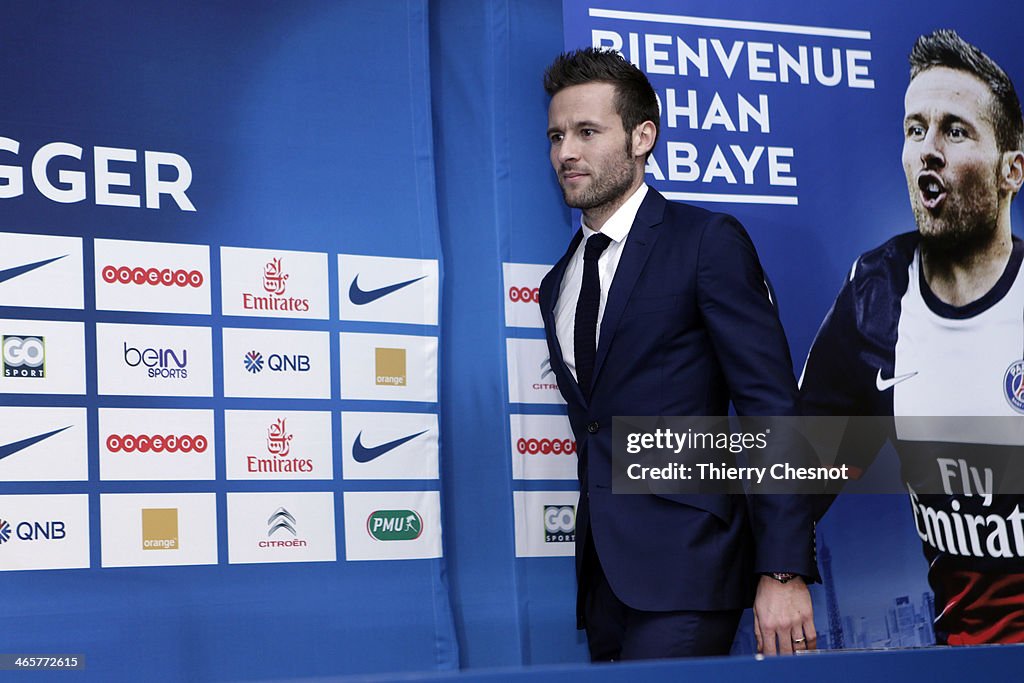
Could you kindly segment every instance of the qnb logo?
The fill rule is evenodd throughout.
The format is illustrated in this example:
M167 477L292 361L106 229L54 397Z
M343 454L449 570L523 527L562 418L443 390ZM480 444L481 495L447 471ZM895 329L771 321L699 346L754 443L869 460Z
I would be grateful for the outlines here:
M314 468L312 459L290 457L293 434L288 433L285 418L279 418L268 427L266 443L267 451L271 457L259 457L252 455L247 456L247 468L250 473L312 473Z
M311 368L310 357L304 354L271 354L266 357L265 367L272 372L309 372ZM254 374L260 373L264 368L264 358L261 352L252 350L245 355L243 359L246 370Z
M205 281L203 273L197 269L189 271L182 269L173 270L168 268L164 269L106 265L101 272L103 280L109 284L164 286L169 286L201 288Z
M188 375L187 366L187 349L183 349L179 352L171 349L146 348L142 349L128 346L127 342L123 342L123 350L124 362L130 367L145 367L150 378L187 379Z
M261 311L306 312L310 310L309 298L284 297L290 275L283 269L281 258L274 258L264 266L262 276L262 286L265 293L259 294L248 292L242 292L244 310Z
M535 390L558 390L557 384L550 381L545 381L549 376L554 378L554 372L551 363L550 358L545 358L540 365L541 375L540 380L542 381L533 384L532 387Z
M258 548L283 548L304 547L308 545L307 541L299 538L295 527L296 521L293 515L284 507L280 507L267 519L268 530L267 535L268 539L259 541ZM275 539L275 535L279 537Z
M575 542L576 512L574 506L544 505L545 542Z
M415 510L379 510L372 513L367 520L367 530L371 537L379 541L407 541L419 538L423 530L423 521L420 515Z
M508 296L510 301L518 303L539 303L539 288L519 287L513 286L508 289Z
M2 348L3 376L10 378L45 378L45 338L41 336L24 336L4 335L0 337Z
M107 437L105 444L108 451L112 453L204 453L208 447L208 438L202 435L154 435L112 434Z
M19 540L26 541L55 540L63 540L67 535L65 521L53 520L44 522L24 521L17 523L13 528L13 533ZM11 539L12 531L12 526L10 522L0 519L0 544L5 543Z
M518 453L534 455L538 454L547 455L551 454L558 455L564 454L571 455L576 453L576 442L570 439L553 439L519 438L516 445Z

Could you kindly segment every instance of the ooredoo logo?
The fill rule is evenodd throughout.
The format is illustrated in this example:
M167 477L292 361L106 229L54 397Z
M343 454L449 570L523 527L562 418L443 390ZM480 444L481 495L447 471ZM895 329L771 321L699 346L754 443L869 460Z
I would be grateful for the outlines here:
M545 542L575 542L576 518L575 506L565 505L544 505Z
M532 288L528 287L511 286L508 290L508 300L514 303L539 303L539 287Z
M180 453L184 454L193 453L204 453L208 447L208 439L203 435L158 435L110 434L106 440L106 448L112 453Z
M163 268L150 268L108 265L103 267L101 274L104 281L110 284L189 287L196 288L201 288L205 280L202 271L194 270Z
M534 455L538 454L545 455L571 455L576 453L576 442L570 439L526 438L518 438L516 445L517 450L520 454L524 454Z
M264 265L262 272L262 286L265 294L258 294L251 292L242 292L242 308L247 311L267 311L306 312L310 310L310 302L308 298L285 297L287 282L290 276L285 270L281 258L277 257L272 259Z
M125 364L132 368L145 367L149 378L188 379L188 354L187 349L176 350L169 348L144 348L130 347L126 341L123 344L123 356Z
M0 339L0 346L2 346L2 356L4 377L15 378L45 378L45 338L41 336L29 336L3 335Z

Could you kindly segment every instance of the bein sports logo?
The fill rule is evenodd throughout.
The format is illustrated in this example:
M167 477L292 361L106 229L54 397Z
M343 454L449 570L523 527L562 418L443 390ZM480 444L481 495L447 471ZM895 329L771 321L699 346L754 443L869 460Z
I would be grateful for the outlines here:
M41 336L25 336L3 335L0 339L0 346L2 346L3 376L9 378L45 378L45 338Z
M204 453L208 447L208 439L202 435L153 435L111 434L106 440L105 444L108 451L112 453Z
M149 348L141 349L128 346L127 342L123 342L123 359L125 364L132 368L141 367L146 367L148 378L188 379L188 356L187 349L183 349L179 352L172 349L162 348Z
M290 276L284 269L281 258L275 258L264 265L262 273L262 285L265 295L248 292L242 292L242 305L244 310L259 311L308 312L310 308L310 303L308 298L285 297L286 283Z
M516 445L516 448L519 454L528 455L534 455L538 454L545 455L572 455L576 453L576 442L570 439L553 439L519 438Z
M187 271L183 269L172 270L168 268L164 269L106 265L102 270L101 274L104 281L109 284L130 284L173 287L171 286L199 288L203 286L205 279L202 272L198 270Z
M263 354L255 350L251 350L242 358L246 370L253 374L261 373L265 367L272 372L309 372L311 368L310 357L304 354L294 354L290 355L278 354L269 354L264 362Z
M576 518L575 506L561 505L544 505L545 542L575 542Z

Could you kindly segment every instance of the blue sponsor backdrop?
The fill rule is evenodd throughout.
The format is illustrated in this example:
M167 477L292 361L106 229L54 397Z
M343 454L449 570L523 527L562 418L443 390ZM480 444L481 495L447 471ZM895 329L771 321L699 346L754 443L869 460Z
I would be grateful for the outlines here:
M670 179L668 147L655 154L666 180L652 183L666 192L796 197L796 204L695 201L736 214L749 228L776 288L797 367L854 256L913 225L899 159L906 52L920 32L951 25L988 51L1022 84L1024 63L1017 53L1016 12L1009 4L985 0L966 13L949 2L931 6L925 19L912 8L871 1L852 12L841 4L670 2L624 0L603 8L852 30L860 37L591 17L582 2L551 0L446 0L379 3L353 0L343 3L189 3L182 5L27 3L10 6L0 29L0 66L8 94L0 104L0 136L20 141L21 154L0 153L0 163L25 167L25 195L0 201L0 231L85 236L86 311L0 308L0 317L86 321L86 359L95 358L94 321L213 326L215 368L221 364L217 329L222 326L330 330L332 358L338 358L337 330L438 335L441 341L439 405L341 402L336 371L330 401L228 400L216 376L213 399L153 399L145 406L214 408L223 435L222 408L438 411L442 435L441 482L343 482L337 455L333 482L225 482L222 438L218 440L216 482L99 482L96 437L98 406L133 407L135 399L97 396L94 365L87 363L87 397L0 396L0 405L88 405L91 425L89 483L0 485L0 493L89 493L92 521L91 570L5 572L5 651L85 652L95 678L234 679L585 661L585 645L574 628L572 559L514 558L512 489L571 489L570 482L511 482L505 338L540 337L538 331L504 328L501 262L552 264L574 230L548 165L542 69L563 46L590 45L593 29L628 34L706 38L710 75L651 74L660 93L674 87L678 107L695 91L697 131L684 111L676 117L676 180ZM331 310L328 321L222 318L215 286L212 316L96 313L93 302L91 237L211 244L212 281L219 281L219 245L320 251L329 254ZM909 644L928 635L919 625L927 600L923 560L902 498L841 498L821 526L848 645ZM218 495L218 566L100 569L99 493L207 491ZM336 491L338 563L227 565L226 491ZM441 321L437 327L337 322L337 253L440 259L442 263ZM445 560L345 562L341 492L441 488ZM165 197L160 210L95 205L91 171L94 145L139 150L139 163L118 165L145 203L142 150L171 151L188 159L195 177L187 193L197 211L183 211ZM765 43L757 78L777 70L779 50L839 50L871 53L851 58L871 87L751 79L747 52L735 52L734 41ZM83 203L57 204L35 191L28 166L36 148L57 140L80 145L90 185ZM678 65L676 43L654 38L655 66ZM824 594L817 595L819 632L829 632ZM740 94L748 104L748 132L739 131ZM712 39L736 66L727 78ZM557 407L519 405L515 412L558 413ZM777 183L768 174L768 146L776 150ZM694 149L701 168L696 181L687 162ZM754 170L749 184L733 145ZM890 458L873 476L895 476ZM717 144L723 155L704 183Z

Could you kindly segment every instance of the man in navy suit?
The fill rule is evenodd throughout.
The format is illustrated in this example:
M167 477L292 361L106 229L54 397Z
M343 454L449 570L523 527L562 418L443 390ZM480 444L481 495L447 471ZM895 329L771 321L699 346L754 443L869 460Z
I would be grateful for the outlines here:
M583 224L565 254L541 283L540 300L551 360L578 445L580 492L577 521L578 618L594 661L728 654L742 610L753 602L758 648L768 654L814 648L816 637L806 580L816 580L812 509L804 496L772 495L741 496L722 494L613 495L611 488L612 416L727 416L730 400L739 415L783 416L796 414L797 394L787 342L752 242L734 218L669 201L644 183L644 165L658 137L659 111L655 93L645 75L615 52L587 49L560 55L545 73L545 88L551 97L548 130L551 160L568 206L582 210Z

